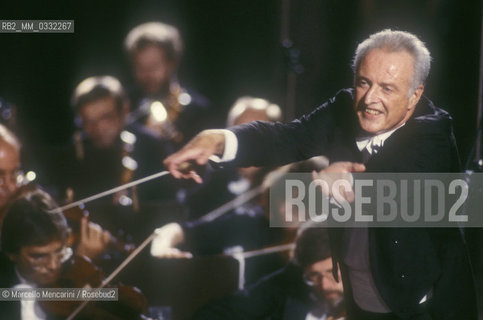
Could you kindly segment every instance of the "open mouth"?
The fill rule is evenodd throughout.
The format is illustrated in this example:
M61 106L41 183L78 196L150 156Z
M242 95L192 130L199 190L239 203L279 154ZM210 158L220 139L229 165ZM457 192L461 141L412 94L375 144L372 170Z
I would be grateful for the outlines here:
M376 116L381 114L384 113L380 111L375 109L366 108L365 107L364 112L370 115L372 115Z

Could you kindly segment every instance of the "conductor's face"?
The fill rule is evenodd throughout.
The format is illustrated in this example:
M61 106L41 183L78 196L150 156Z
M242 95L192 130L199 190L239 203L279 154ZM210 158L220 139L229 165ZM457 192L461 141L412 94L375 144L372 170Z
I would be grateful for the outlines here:
M355 108L361 128L366 132L372 134L377 134L395 129L407 121L414 111L414 109L423 91L423 86L421 85L412 93L410 88L413 78L413 59L411 55L405 51L393 52L389 52L383 49L372 49L362 60L355 76Z

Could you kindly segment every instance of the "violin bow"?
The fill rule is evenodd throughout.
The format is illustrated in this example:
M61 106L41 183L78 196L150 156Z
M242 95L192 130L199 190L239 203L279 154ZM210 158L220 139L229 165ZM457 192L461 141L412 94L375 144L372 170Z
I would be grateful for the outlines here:
M162 171L157 173L144 177L122 185L113 188L91 196L85 198L68 204L64 206L51 210L52 213L57 213L62 212L71 208L79 206L84 204L98 199L133 187L138 185L161 177L169 174L169 171Z
M156 179L169 174L169 171L162 171L157 173L144 177L105 191L85 198L66 205L52 210L50 212L62 212L71 208L76 207L95 200L118 192L138 185L148 181ZM154 232L140 244L108 277L106 277L98 288L99 289L103 288L107 285L151 242L156 236ZM71 320L75 318L85 307L90 301L89 299L82 302L66 319Z
M138 246L110 275L103 280L101 284L97 289L102 289L107 285L127 266L146 246L155 238L156 234L153 232L150 236L143 241L143 243ZM91 300L90 299L86 299L65 319L67 320L71 320L75 318L85 307Z
M263 192L270 186L263 184L244 193L232 200L206 214L200 218L189 223L193 225L211 221L221 216L236 207L247 202ZM161 177L169 174L169 171L163 171L147 176L82 199L52 210L50 212L61 212L118 192ZM107 277L102 282L98 289L105 287L156 237L156 233L154 231ZM236 259L245 259L260 255L289 250L293 249L293 244L282 245L246 252L241 252L229 254ZM83 310L90 300L84 300L69 316L66 320L72 320Z

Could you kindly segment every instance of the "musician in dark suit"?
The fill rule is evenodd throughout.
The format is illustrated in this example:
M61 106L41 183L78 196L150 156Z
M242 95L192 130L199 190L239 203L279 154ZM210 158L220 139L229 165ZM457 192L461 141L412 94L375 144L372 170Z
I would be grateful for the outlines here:
M287 124L253 123L233 128L229 131L205 131L198 135L179 152L166 159L165 164L175 177L192 178L200 182L200 177L192 170L187 173L179 171L178 166L185 161L194 160L203 165L211 155L220 155L226 160L232 159L238 166L280 164L322 154L326 155L339 171L397 172L454 172L459 170L459 162L450 117L446 112L435 107L432 102L423 97L424 84L430 68L430 55L424 44L415 36L406 32L385 30L372 35L357 46L354 58L354 89L340 91L336 96L308 115ZM465 246L458 229L396 228L366 228L332 232L333 258L341 267L349 319L476 319L476 304L471 272ZM365 167L357 162L366 162Z
M26 193L12 203L7 212L1 232L0 273L0 288L43 288L48 287L56 281L61 271L62 263L73 253L65 247L69 230L65 219L62 213L52 213L48 211L57 207L48 194L39 190L35 190ZM4 301L0 303L0 313L3 319L21 320L40 319L48 319L48 316L35 300L26 300L19 301Z
M72 104L76 112L79 129L74 135L75 163L78 167L71 171L73 175L67 175L74 190L76 198L81 198L160 171L164 168L159 161L172 152L171 144L157 138L139 126L126 123L126 118L129 111L129 106L121 84L116 78L109 76L96 76L87 78L80 82L74 91ZM140 186L137 191L133 191L131 195L127 194L134 201L136 196L141 201L149 200L172 199L175 193L172 187L156 181L146 186ZM163 188L163 192L153 193L153 185L157 188ZM116 203L123 201L117 199Z
M131 66L134 84L129 92L132 111L130 115L131 120L140 124L160 138L169 140L179 147L190 139L202 129L208 128L208 121L212 121L213 116L210 102L202 95L180 84L178 77L178 69L180 65L183 52L183 45L181 35L176 27L160 22L149 22L138 25L127 34L124 44Z

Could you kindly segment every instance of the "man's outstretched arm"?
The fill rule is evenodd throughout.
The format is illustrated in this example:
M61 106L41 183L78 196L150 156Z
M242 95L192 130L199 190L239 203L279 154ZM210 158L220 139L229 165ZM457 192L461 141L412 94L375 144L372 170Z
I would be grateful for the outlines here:
M222 157L225 150L225 135L224 130L204 130L187 143L183 148L166 158L163 162L168 171L176 178L192 179L201 184L202 180L191 164L194 163L201 166L206 164L211 156L215 156Z

